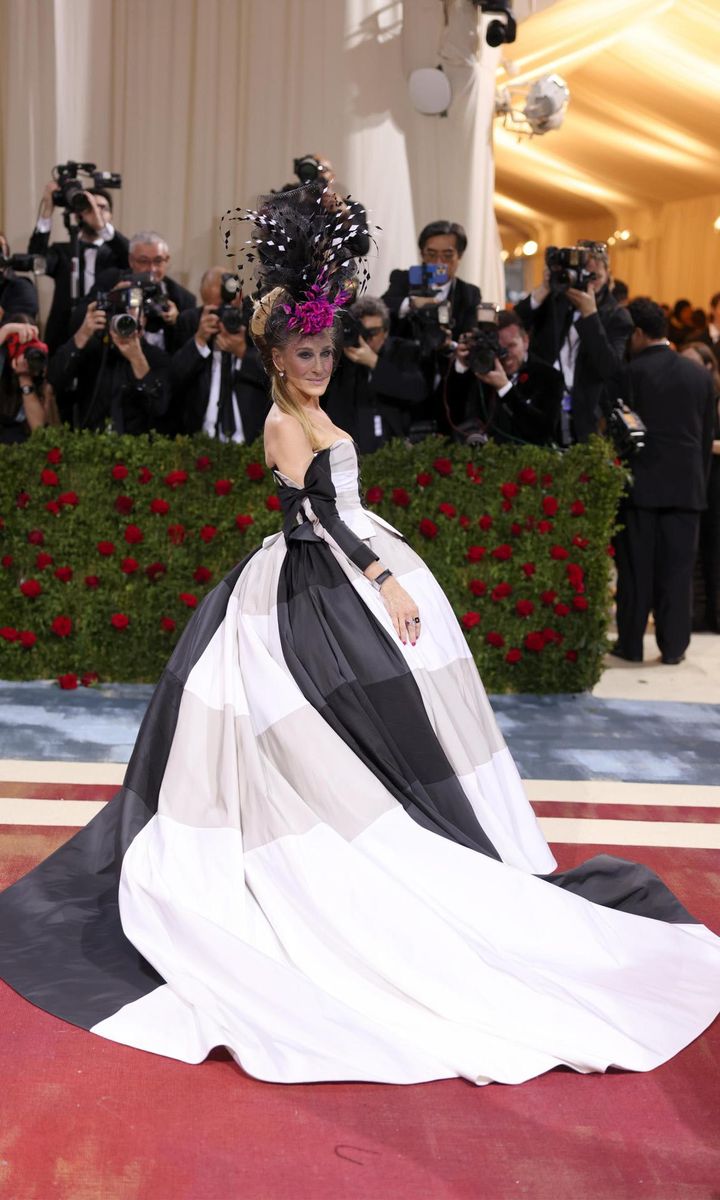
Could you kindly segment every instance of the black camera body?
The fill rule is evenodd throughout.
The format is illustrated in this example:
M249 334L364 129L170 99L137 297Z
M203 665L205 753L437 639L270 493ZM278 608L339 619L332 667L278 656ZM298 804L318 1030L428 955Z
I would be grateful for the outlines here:
M52 195L53 206L65 209L79 217L88 210L88 201L84 193L91 188L119 189L123 185L120 173L98 171L95 163L80 163L72 161L53 167L53 177L58 186ZM80 174L89 178L83 181L79 178Z
M323 164L313 155L305 155L293 160L293 169L301 184L313 183L319 179L324 170Z
M597 277L587 266L593 253L589 247L575 246L558 248L554 246L547 247L545 254L545 262L550 274L549 285L552 292L563 293L572 288L587 292L589 283Z
M606 415L607 431L620 458L629 459L634 457L645 448L647 429L639 415L626 405L623 401L618 399L616 403Z
M348 309L341 308L338 314L342 332L342 341L343 347L358 347L364 332L361 323Z
M7 256L0 254L0 277L8 270L24 273L44 274L45 268L45 260L43 257L29 254L19 254L15 253Z
M249 321L248 313L233 303L241 292L241 283L237 276L229 271L222 275L220 289L222 304L214 309L227 334L235 335L243 328L247 328Z
M477 375L485 375L494 369L496 359L502 361L506 356L506 352L500 344L498 335L497 320L498 312L494 305L488 304L479 304L477 310L477 325L468 339L470 350L467 360L467 367Z
M107 314L109 318L109 329L122 337L130 337L140 329L140 317L145 316L147 325L147 311L151 307L156 314L163 311L162 304L167 304L161 285L146 278L139 278L123 287L116 288L109 292L98 292L96 298L97 309ZM161 328L162 320L153 328Z

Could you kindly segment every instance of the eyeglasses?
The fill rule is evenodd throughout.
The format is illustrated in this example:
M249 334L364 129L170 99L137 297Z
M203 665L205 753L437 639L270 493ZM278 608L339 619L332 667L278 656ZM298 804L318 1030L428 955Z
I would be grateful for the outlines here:
M379 326L363 326L363 333L362 335L365 340L369 340L377 336L384 331L384 327L381 325Z
M135 263L141 267L148 267L153 266L157 267L161 266L169 261L169 255L157 256L153 258L149 258L144 256L138 257L133 256Z
M458 255L457 249L440 251L424 249L422 252L422 257L424 261L432 263L435 262L443 262L448 263L453 261Z

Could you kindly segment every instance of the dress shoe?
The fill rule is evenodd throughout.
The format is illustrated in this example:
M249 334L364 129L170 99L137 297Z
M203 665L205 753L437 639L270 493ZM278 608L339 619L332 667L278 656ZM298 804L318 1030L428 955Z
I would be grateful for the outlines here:
M610 648L609 653L613 656L629 662L640 663L643 661L642 657L633 656L624 652L617 642Z
M661 661L663 665L677 665L681 663L685 660L685 653L677 657L670 657L662 656Z

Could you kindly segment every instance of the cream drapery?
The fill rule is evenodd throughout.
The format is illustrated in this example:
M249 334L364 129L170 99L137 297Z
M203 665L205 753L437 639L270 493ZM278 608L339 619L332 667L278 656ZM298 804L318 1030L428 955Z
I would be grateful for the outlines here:
M1 80L3 157L0 218L15 250L24 248L51 165L69 158L123 172L123 188L116 198L116 224L127 234L151 227L165 234L172 252L171 274L195 289L204 268L223 259L218 223L225 209L245 203L292 178L292 158L301 153L322 152L333 160L340 185L365 204L381 231L371 268L373 293L384 291L390 269L417 261L416 234L425 221L445 216L467 225L471 240L462 273L494 300L503 299L493 203L491 131L495 54L483 47L478 61L477 9L467 0L277 0L81 0L2 0ZM411 65L434 66L443 61L456 94L449 118L422 117L410 107L405 75ZM58 214L53 236L65 237Z

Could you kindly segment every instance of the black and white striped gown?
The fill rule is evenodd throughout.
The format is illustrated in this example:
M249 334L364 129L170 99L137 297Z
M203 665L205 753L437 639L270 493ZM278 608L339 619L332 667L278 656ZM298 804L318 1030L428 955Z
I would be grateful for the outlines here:
M524 1081L563 1063L583 1072L619 1067L647 1071L676 1053L708 1026L720 1007L720 940L695 921L650 871L604 856L560 876L528 803L516 769L496 725L467 644L440 586L396 530L360 505L356 450L341 439L314 457L302 485L278 478L286 526L236 567L204 601L183 634L151 701L121 791L84 830L0 898L0 974L38 1006L110 1039L193 1063L224 1044L251 1075L277 1082L348 1079L408 1083L460 1075L476 1083ZM416 647L400 645L380 597L362 572L376 554L419 604L423 633Z

